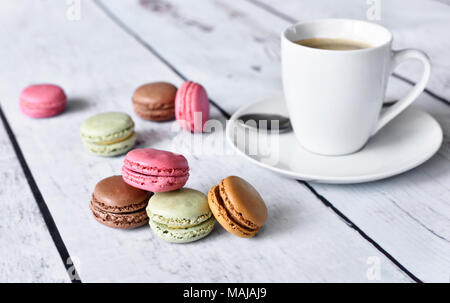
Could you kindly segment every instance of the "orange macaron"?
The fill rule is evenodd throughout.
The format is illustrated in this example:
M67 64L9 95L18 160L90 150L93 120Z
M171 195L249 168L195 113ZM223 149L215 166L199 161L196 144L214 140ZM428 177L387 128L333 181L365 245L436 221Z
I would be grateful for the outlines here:
M229 232L239 237L248 238L255 236L266 221L268 212L263 199L254 187L242 178L235 176L230 176L220 181L220 185L215 185L209 190L208 197L209 206L216 220Z

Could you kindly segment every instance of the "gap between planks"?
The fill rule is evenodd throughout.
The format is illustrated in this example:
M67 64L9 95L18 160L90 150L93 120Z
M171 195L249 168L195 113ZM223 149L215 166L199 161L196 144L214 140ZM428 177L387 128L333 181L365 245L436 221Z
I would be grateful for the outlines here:
M20 164L34 198L43 217L45 223L62 261L72 283L82 283L74 264L72 264L70 255L56 225L49 209L33 176L25 159L21 149L0 104L0 117ZM73 277L77 277L80 279L73 279Z
M422 281L411 272L390 254L378 244L375 240L371 238L341 212L328 200L317 192L308 182L297 180L301 184L305 186L310 192L314 194L317 199L323 203L326 207L330 209L351 228L353 229L381 253L385 256L412 280L418 283L422 283ZM129 27L106 7L101 0L94 0L94 2L100 10L104 13L125 32L135 39L135 40L156 57L178 76L185 81L189 79L174 66L148 43ZM210 100L211 104L218 110L228 119L232 116L229 113L212 100ZM266 10L271 13L290 22L292 18L281 13L269 11L270 7L267 6ZM257 5L253 0L246 0ZM412 84L412 81L406 83ZM261 5L266 6L266 5L261 3Z
M98 0L92 1L115 23L123 30L128 34L133 37L136 41L149 51L155 56L163 63L173 72L184 81L188 81L188 78L183 74L168 61L153 47L144 40L136 33L133 31L108 9L102 2ZM210 103L225 117L228 119L232 116L219 106L216 102L209 98Z

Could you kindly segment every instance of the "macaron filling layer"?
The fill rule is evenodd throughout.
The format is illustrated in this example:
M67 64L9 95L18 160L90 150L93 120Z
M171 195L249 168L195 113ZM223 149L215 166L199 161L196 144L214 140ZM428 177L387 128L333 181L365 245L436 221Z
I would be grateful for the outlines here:
M156 121L164 121L171 120L174 118L175 114L175 110L172 106L172 108L164 109L150 109L147 107L142 105L134 104L134 108L136 113L142 118L146 119L150 119Z
M117 143L128 140L129 139L133 137L133 136L137 136L135 132L133 130L132 132L127 135L128 136L118 138L110 141L96 142L90 142L92 143L100 145L108 145Z
M184 116L186 123L189 123L189 129L192 130L194 129L194 117L192 111L192 100L194 100L193 96L194 92L193 87L194 87L194 83L190 82L187 87L186 90L184 101L184 110L185 116Z
M148 217L144 208L133 212L115 213L109 212L97 207L93 201L90 202L90 207L95 219L101 223L113 227L128 228L132 228L140 226L148 223Z
M90 142L83 140L84 146L91 152L98 155L111 156L119 155L124 153L131 149L134 145L137 139L137 136L135 132L132 132L129 137L117 141L113 143L105 144L96 143Z
M133 104L136 108L143 109L151 111L158 110L174 110L174 104L173 102L169 104L170 103L159 103L161 104L155 103L147 103L137 100L133 100Z
M189 174L189 167L177 168L165 168L153 166L135 161L131 161L128 159L124 159L124 166L128 169L132 171L146 175L155 176L185 176Z
M91 203L97 208L102 211L111 213L120 214L133 213L141 211L146 208L146 207L148 203L147 199L139 203L132 203L128 205L122 206L115 206L109 205L100 201L93 194L92 198Z
M194 219L180 218L173 218L167 217L160 215L151 213L151 211L147 210L147 213L150 219L158 223L166 225L171 228L185 228L194 226L199 224L211 218L212 214L211 212L201 215Z
M22 112L33 117L38 118L42 118L54 116L60 113L65 109L65 105L59 106L60 107L42 108L32 108L27 106L22 103L20 103L20 108Z
M183 186L187 181L189 175L188 173L182 176L166 176L150 175L144 174L131 170L128 167L124 166L122 168L122 173L125 181L131 181L135 185L145 186L149 184L165 186L174 187L174 186L178 188Z
M134 104L134 108L140 113L138 114L151 115L166 115L170 113L174 113L174 107L165 108L161 108L153 109L148 107L144 105L136 104Z
M115 132L110 134L106 134L101 136L95 135L90 134L82 131L81 134L82 138L88 142L100 144L100 143L109 144L106 142L112 142L117 141L122 139L124 140L134 133L134 122L131 122L133 123L129 126L120 131Z
M239 212L235 209L228 196L225 189L224 183L223 179L220 183L219 188L221 200L220 202L222 203L227 211L228 214L232 217L235 222L239 222L239 226L240 225L247 228L251 230L256 230L260 227L248 220L249 219L244 218L243 214Z
M172 228L166 225L150 220L150 226L157 236L166 241L174 243L181 243L192 242L203 238L210 234L214 227L216 220L212 217L207 220L197 225L189 227L183 228Z
M50 102L40 103L40 104L28 102L25 100L21 100L21 106L25 108L25 109L34 110L57 110L62 109L65 107L66 103L64 101L63 103L59 102Z

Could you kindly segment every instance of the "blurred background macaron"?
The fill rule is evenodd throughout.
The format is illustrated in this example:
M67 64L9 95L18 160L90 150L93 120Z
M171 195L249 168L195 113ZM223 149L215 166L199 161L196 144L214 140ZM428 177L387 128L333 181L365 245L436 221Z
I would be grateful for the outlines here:
M97 155L104 156L114 156L123 154L129 151L135 144L137 136L134 130L134 123L132 119L128 114L120 112L106 112L91 117L85 121L83 123L81 127L81 135L84 146L91 152Z
M137 115L146 120L157 121L167 121L175 118L175 100L177 89L173 84L166 82L155 82L151 83L145 84L136 89L133 95L132 100L134 109Z
M230 176L220 181L219 185L213 186L208 193L208 201L211 211L218 222L229 232L239 237L248 238L255 236L266 221L268 212L264 201L255 188L245 180L236 176Z
M210 108L209 99L206 91L202 85L191 81L187 81L178 89L175 101L175 116L178 123L181 128L194 133L203 132L205 123L209 120Z
M112 176L99 181L95 187L90 204L90 208L95 219L99 222L110 227L125 229L135 228L144 225L148 223L148 217L145 210L151 193L146 191L135 188L125 183L121 176Z
M62 88L53 84L39 84L26 87L21 93L19 99L19 106L23 114L33 118L45 118L55 116L63 112L66 106L67 100L66 94Z
M158 237L166 241L174 243L186 243L195 241L205 237L212 231L216 221L212 215L207 202L207 196L199 191L188 188L183 188L175 191L160 193L155 193L150 199L146 209L149 219L149 223L152 230Z

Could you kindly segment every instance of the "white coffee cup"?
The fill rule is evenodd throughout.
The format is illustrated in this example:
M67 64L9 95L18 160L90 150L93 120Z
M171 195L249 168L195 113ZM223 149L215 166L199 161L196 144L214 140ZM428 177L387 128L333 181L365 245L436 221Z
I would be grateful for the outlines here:
M410 49L392 51L392 33L380 25L364 21L343 19L325 19L298 23L287 28L282 34L282 73L284 93L293 129L301 145L312 152L325 155L343 155L352 153L361 149L373 135L410 105L424 89L430 76L430 62L426 54L418 50ZM397 65L408 59L417 59L423 63L424 69L420 80L405 97L381 113L382 106L385 95L388 79ZM356 50L323 50L300 45L294 42L309 38L342 38L362 42L372 47Z

